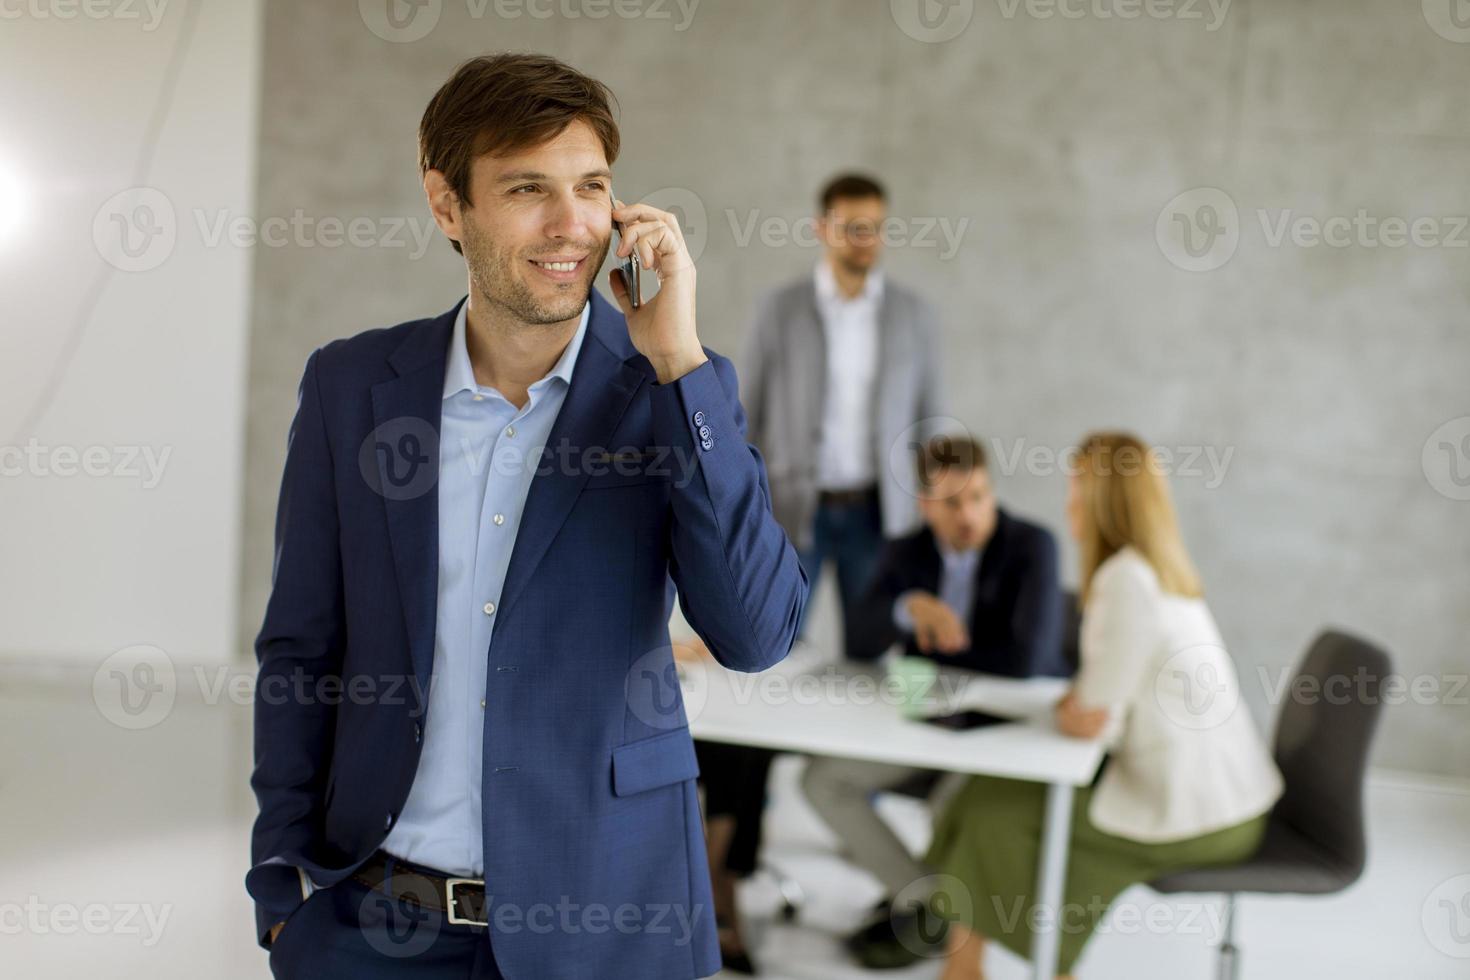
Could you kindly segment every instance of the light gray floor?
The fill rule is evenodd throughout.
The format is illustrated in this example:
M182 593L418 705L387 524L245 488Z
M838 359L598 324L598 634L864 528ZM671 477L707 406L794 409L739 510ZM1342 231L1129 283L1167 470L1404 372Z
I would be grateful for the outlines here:
M93 701L90 672L48 683L0 669L0 975L34 978L256 978L268 976L264 954L253 945L251 912L241 880L248 861L249 710L226 693L210 694L220 678L182 670L175 708L154 727L130 732L107 721ZM1241 925L1247 977L1463 978L1470 975L1470 798L1464 787L1376 775L1369 794L1373 856L1366 878L1347 893L1329 900L1246 900ZM795 789L802 760L788 756L776 765L767 820L770 859L798 878L808 893L801 923L793 927L772 920L777 898L768 877L749 881L740 896L757 954L771 978L855 978L869 975L847 963L836 940L876 897L877 884L835 855L830 837ZM1098 936L1077 971L1082 978L1211 978L1211 936L1184 928ZM916 849L923 845L928 815L915 801L884 798L884 811ZM1003 980L1025 976L1021 961L999 952L990 958L991 976ZM1138 888L1123 898L1146 909L1154 902L1177 911L1185 900L1164 900ZM935 976L934 963L883 975L908 980Z

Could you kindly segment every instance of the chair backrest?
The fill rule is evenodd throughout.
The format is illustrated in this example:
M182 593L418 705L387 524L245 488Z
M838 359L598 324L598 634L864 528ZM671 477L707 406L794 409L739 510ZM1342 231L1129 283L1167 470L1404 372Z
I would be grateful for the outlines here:
M1390 658L1383 650L1361 639L1332 629L1318 635L1300 664L1280 712L1275 739L1275 759L1285 780L1285 790L1272 815L1327 852L1325 856L1354 878L1361 872L1367 855L1363 811L1364 778L1371 743L1381 709L1381 685L1391 668Z

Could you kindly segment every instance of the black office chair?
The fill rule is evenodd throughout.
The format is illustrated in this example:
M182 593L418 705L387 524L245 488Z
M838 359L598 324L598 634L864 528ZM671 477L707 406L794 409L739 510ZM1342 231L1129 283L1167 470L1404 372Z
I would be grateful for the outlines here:
M1252 859L1237 865L1184 871L1149 883L1158 893L1224 893L1226 902L1218 975L1221 980L1237 979L1239 951L1234 941L1235 900L1238 893L1319 895L1338 892L1357 880L1365 866L1366 848L1363 800L1365 768L1380 706L1379 686L1390 669L1390 659L1384 651L1356 637L1330 630L1318 635L1302 662L1290 691L1315 691L1315 697L1299 701L1289 698L1281 710L1275 740L1275 760L1284 777L1285 791L1271 813L1262 846ZM1315 687L1298 687L1304 677L1313 679Z

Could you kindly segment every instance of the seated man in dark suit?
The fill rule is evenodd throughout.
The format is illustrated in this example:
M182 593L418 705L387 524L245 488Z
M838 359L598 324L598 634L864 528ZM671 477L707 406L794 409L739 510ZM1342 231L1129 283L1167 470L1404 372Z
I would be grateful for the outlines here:
M908 655L933 657L945 663L1009 677L1068 676L1072 672L1062 656L1062 613L1056 541L1047 529L1014 517L998 506L990 484L983 447L977 442L940 436L924 446L919 465L919 503L925 526L911 535L888 542L862 602L858 643L852 650L855 658L875 659L901 641Z
M973 439L939 436L920 447L917 463L919 505L926 526L912 535L888 542L861 607L855 656L874 660L899 641L909 655L932 657L943 664L1012 677L1071 674L1062 652L1063 613L1056 542L1046 529L1012 516L997 506L988 475L983 447ZM808 800L838 835L852 856L880 880L889 899L928 873L872 807L874 793L922 783L921 793L933 789L939 774L909 767L819 756L811 761L802 782ZM906 963L914 956L893 940L908 912L890 909L886 900L875 912L873 922L850 940L850 946L869 967L887 966L890 955Z

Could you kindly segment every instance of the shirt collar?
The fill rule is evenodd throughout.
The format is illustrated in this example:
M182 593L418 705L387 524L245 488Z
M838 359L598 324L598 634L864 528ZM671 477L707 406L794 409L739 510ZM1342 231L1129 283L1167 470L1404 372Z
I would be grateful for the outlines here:
M840 292L828 258L824 257L818 261L815 271L815 282L818 295L824 302L876 302L882 297L884 283L883 269L877 267L869 270L864 282L863 291L856 297L849 298Z
M974 567L978 560L982 549L978 547L971 549L958 551L952 550L936 540L936 544L946 568L955 571L961 571Z
M467 342L467 315L468 299L460 304L455 322L446 367L442 398L446 400L459 392L467 390L474 392L479 390L468 353ZM584 307L578 329L557 362L548 374L530 386L529 391L537 391L544 387L555 377L570 385L572 372L589 324L591 305L590 300Z

